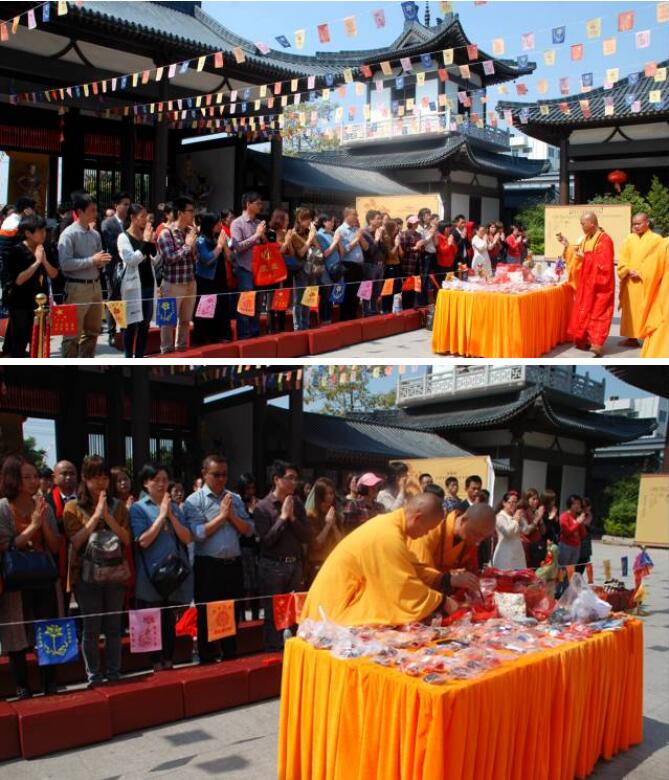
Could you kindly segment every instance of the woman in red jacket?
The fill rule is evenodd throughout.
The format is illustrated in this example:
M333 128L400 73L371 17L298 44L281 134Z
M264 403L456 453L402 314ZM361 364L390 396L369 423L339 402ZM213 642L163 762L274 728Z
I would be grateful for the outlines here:
M583 510L582 498L577 495L571 495L567 500L567 510L560 515L559 566L575 565L579 562L581 543L586 534L585 524L586 516Z
M443 280L447 272L453 270L455 266L455 258L457 251L457 245L452 234L452 230L449 223L443 221L438 224L437 233L435 234L434 241L436 249L436 256L438 269L435 274L440 284Z

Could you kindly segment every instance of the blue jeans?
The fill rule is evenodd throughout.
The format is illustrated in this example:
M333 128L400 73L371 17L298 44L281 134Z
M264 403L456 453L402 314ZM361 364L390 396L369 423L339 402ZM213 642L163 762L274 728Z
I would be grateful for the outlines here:
M237 313L237 336L238 340L244 340L260 336L259 314L252 317ZM235 273L238 283L238 292L253 291L255 288L253 282L253 273L237 266ZM258 302L256 305L256 312L258 312Z
M421 292L417 295L418 301L418 306L426 306L429 300L428 296L429 284L431 284L429 277L431 273L433 273L436 267L436 254L424 252L420 260Z

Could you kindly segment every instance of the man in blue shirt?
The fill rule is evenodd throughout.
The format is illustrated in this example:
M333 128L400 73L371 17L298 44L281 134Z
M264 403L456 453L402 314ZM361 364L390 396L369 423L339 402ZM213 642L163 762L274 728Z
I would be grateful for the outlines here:
M243 574L239 536L253 536L254 527L239 496L227 490L228 464L227 459L214 453L205 457L202 466L203 486L187 498L183 509L194 540L194 597L197 603L244 598ZM198 652L201 663L210 663L216 660L217 650L215 642L209 642L206 609L204 604L198 607ZM220 640L221 656L232 657L236 654L235 636Z
M363 251L369 249L359 224L358 214L355 208L348 207L344 209L343 222L337 229L335 237L340 236L340 255L345 269L344 280L346 287L345 296L340 311L340 322L357 318L357 309L359 300L357 296L359 284L363 279L363 268L364 256Z

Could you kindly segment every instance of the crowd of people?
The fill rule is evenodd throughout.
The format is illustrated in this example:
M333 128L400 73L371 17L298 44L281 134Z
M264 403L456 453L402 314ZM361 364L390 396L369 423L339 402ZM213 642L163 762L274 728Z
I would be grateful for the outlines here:
M20 699L31 696L26 655L34 643L33 621L65 615L79 615L81 645L89 687L121 677L121 643L128 609L161 608L162 649L153 656L155 672L173 667L177 620L191 604L197 605L197 659L202 665L236 655L236 637L209 642L206 603L233 599L238 620L264 618L264 643L267 650L281 650L285 638L274 622L271 596L308 590L324 564L343 539L374 518L406 509L418 495L430 495L437 502L451 541L444 542L445 529L431 553L417 548L416 555L432 557L432 566L464 569L449 575L456 584L479 583L473 576L489 563L504 570L544 566L548 557L559 553L559 565L586 564L590 557L589 538L592 516L587 499L570 496L561 515L554 491L527 490L519 503L516 491L505 493L488 530L475 532L477 507L489 505L490 497L478 475L467 477L462 496L457 477L447 477L444 491L427 472L415 479L404 462L392 463L384 476L371 472L346 475L341 491L328 477L303 482L297 466L280 460L271 464L269 492L261 497L253 474L242 474L233 491L229 487L227 458L214 453L207 455L189 494L181 482L171 481L167 466L148 462L134 476L124 467L110 468L99 455L87 456L79 468L66 459L41 472L21 455L6 456L0 469L0 554L13 550L35 554L33 570L53 574L22 589L6 588L0 592L0 650L7 655ZM52 666L40 667L44 692L57 691ZM440 561L439 556L458 549L463 539L471 543L466 556ZM101 635L105 639L104 670L99 650Z
M156 297L176 300L176 324L163 324L160 335L161 353L232 340L234 320L240 341L260 335L260 316L266 316L268 332L283 332L287 326L286 309L292 309L292 328L299 331L331 323L337 306L339 322L393 311L393 305L406 309L430 304L446 274L461 266L489 272L499 263L524 261L529 248L521 227L515 224L507 234L501 222L478 226L459 214L449 223L425 208L403 220L374 209L360 216L354 207L346 207L341 214L317 213L306 207L298 208L292 218L283 208L263 216L264 201L256 191L242 196L242 213L197 211L193 200L182 196L153 213L123 192L113 196L114 206L101 215L95 197L85 192L74 192L71 203L61 206L57 226L47 229L46 219L35 212L35 202L26 196L1 212L0 255L3 302L9 318L3 353L12 357L25 357L32 337L36 295L43 292L55 302L77 305L77 333L63 338L62 357L93 357L101 334L105 300L125 300L127 326L123 328L123 346L125 357L145 356L148 332L155 313ZM253 313L237 311L240 293L256 291ZM115 346L116 322L110 311L106 311L106 333L110 346ZM199 302L204 295L217 295L214 311L199 312ZM306 288L318 288L317 305L303 303ZM369 296L358 296L362 281L372 282ZM382 293L385 280L393 280L391 292ZM276 290L287 290L280 305L275 295Z

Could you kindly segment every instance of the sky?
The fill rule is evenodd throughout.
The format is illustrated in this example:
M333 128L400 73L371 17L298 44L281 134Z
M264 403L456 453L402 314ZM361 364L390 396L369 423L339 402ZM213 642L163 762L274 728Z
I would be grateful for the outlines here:
M538 64L533 75L520 79L529 88L526 97L518 97L513 82L508 84L509 95L499 95L495 86L489 89L489 111L499 99L530 101L559 97L559 77L568 76L571 95L579 91L582 73L593 73L593 87L602 86L607 69L618 67L622 78L633 72L642 70L645 63L666 58L669 50L669 23L659 24L656 19L656 2L567 1L545 2L493 0L482 5L471 2L456 2L452 4L469 39L490 55L492 38L505 38L505 59L525 55ZM404 20L400 2L325 2L272 0L229 2L229 0L203 2L204 10L234 32L254 42L261 41L274 48L282 50L275 37L284 34L293 45L284 52L295 54L312 54L316 51L332 52L383 47L389 45L401 32ZM617 32L618 14L631 10L635 15L633 31ZM601 37L590 40L586 36L585 21L601 17ZM358 30L357 37L346 37L342 18L355 14ZM602 40L616 35L618 52L612 56L603 56ZM650 47L635 49L635 32L651 30ZM328 44L319 44L316 25L328 22L332 41ZM566 26L565 42L561 45L551 44L551 29ZM571 62L570 45L584 43L584 56L581 61ZM371 12L377 9L384 9L386 28L376 29ZM535 49L521 50L521 36L530 32L535 34ZM298 29L307 31L304 49L295 49L294 32ZM555 66L544 65L543 52L547 49L556 49ZM438 2L429 2L432 24L441 13ZM547 79L549 88L544 95L537 92L537 82ZM425 2L419 2L419 19L423 22Z
M578 373L583 374L587 371L592 379L597 381L606 380L606 397L616 395L622 398L634 398L648 396L646 392L626 384L616 378L602 367L594 366L578 366ZM47 450L47 461L52 467L56 460L54 426L52 421L33 418L28 418L24 426L24 436L34 436L37 442L37 446ZM371 380L370 388L373 393L385 393L395 389L399 370L395 368L391 376ZM405 378L418 377L423 375L426 369L426 365L420 365L414 373L409 365L406 369ZM318 411L318 404L309 408L310 411Z

